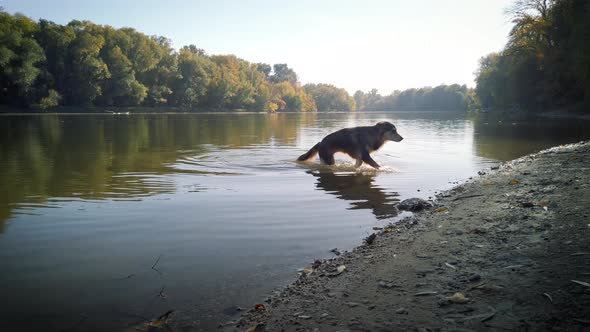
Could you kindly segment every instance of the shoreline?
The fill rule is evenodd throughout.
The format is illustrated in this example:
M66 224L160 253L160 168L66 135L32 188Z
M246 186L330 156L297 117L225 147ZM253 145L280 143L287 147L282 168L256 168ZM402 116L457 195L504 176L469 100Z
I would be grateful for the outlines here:
M250 309L237 320L221 323L224 331L379 331L403 330L434 331L529 330L582 331L590 328L590 226L590 167L590 141L551 148L504 163L500 167L437 195L434 208L413 215L383 229L372 241L334 258L315 262L304 270L296 281L265 301L263 310Z

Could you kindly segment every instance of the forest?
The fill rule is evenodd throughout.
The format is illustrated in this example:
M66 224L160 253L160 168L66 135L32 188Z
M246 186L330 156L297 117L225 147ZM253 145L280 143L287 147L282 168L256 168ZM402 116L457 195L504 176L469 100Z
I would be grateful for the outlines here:
M251 63L232 55L211 55L194 45L185 46L177 50L173 49L169 39L159 36L148 36L130 28L117 29L84 21L73 20L65 26L42 19L36 22L21 14L12 15L0 10L0 106L46 110L60 106L80 107L90 109L94 107L172 107L190 111L215 109L226 110L284 111L305 112L356 111L376 111L400 109L425 110L441 108L466 110L468 88L456 85L398 91L384 98L374 89L366 93L357 91L352 98L346 90L330 84L300 84L296 72L286 64Z
M479 67L476 73L476 96L481 107L489 109L520 109L528 111L539 111L556 109L586 111L590 103L590 2L586 0L516 0L507 11L513 23L508 42L504 49L499 52L490 54L481 58Z

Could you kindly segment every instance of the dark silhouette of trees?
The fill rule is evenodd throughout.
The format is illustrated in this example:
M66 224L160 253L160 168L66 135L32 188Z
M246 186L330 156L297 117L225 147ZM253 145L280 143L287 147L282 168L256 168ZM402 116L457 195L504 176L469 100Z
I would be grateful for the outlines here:
M509 34L509 40L503 51L485 56L480 61L480 66L476 73L476 92L483 108L494 108L518 107L527 110L540 110L561 107L576 107L582 109L588 109L584 106L590 104L590 33L590 2L583 0L517 0L507 11L514 25Z

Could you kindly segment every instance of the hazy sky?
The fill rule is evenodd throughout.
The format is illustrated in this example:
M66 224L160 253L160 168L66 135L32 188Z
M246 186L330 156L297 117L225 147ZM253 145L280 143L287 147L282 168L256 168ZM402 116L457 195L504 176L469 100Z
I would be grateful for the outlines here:
M503 12L512 0L364 0L360 1L334 0L297 1L267 0L213 0L209 1L167 0L0 0L0 6L10 13L20 12L34 19L44 18L63 25L73 19L86 20L118 28L127 26L149 35L160 35L170 38L176 48L193 43L210 54L233 54L251 62L286 63L297 72L302 83L329 83L347 89L351 94L358 90L366 91L376 87L381 94L388 94L397 89L457 83L472 86L479 57L503 48L511 25Z

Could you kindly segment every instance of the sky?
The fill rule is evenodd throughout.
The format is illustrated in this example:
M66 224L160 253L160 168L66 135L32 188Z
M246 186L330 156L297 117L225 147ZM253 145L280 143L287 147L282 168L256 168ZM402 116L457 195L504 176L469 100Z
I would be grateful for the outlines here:
M457 83L474 87L474 75L481 57L504 48L511 25L504 11L513 0L314 0L192 0L0 0L0 6L10 13L21 13L35 20L43 18L63 25L74 19L85 20L117 28L130 27L148 35L164 36L171 39L175 48L193 44L211 54L233 54L245 60L256 63L285 63L297 73L301 83L328 83L345 89L351 94L358 90L367 91L375 88L384 96L396 90Z

